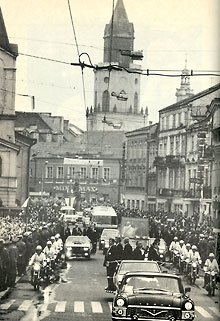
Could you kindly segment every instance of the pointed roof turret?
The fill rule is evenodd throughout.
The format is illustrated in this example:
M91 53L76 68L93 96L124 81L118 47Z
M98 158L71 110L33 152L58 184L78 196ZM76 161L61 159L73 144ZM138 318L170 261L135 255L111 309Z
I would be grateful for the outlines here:
M190 97L193 95L193 91L190 87L190 73L187 67L187 57L185 60L185 66L183 70L182 71L181 78L181 82L179 90L177 87L176 92L177 102L189 97Z
M124 0L118 0L116 6L115 5L114 16L114 21L117 22L124 22L129 23L128 17L127 15L123 1Z
M2 48L13 55L17 56L18 55L17 50L18 52L17 45L11 44L10 45L9 41L5 25L1 9L0 7L0 48Z
M129 22L128 18L123 1L124 0L118 0L114 9L114 12L108 25L106 25L104 33L104 62L117 62L121 65L128 67L132 59L129 57L122 57L119 51L126 50L133 50L134 42L134 28L133 23Z

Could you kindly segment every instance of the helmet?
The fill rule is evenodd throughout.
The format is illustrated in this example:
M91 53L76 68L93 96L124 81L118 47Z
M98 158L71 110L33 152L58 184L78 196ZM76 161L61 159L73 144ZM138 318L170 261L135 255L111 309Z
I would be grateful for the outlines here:
M51 236L51 240L55 240L55 237L53 236Z
M197 246L195 245L193 245L192 248L193 249L197 250Z
M191 247L190 243L188 243L187 242L186 247Z
M184 244L184 241L182 240L179 241L180 244Z
M42 250L42 248L39 244L36 248L36 250Z
M59 239L59 234L56 234L55 237L55 239Z
M210 253L209 256L210 257L214 258L215 257L214 253Z
M47 241L47 245L52 245L52 242L51 241Z
M174 240L175 241L179 240L178 239L175 235Z
M200 238L204 238L205 237L204 234L200 234Z

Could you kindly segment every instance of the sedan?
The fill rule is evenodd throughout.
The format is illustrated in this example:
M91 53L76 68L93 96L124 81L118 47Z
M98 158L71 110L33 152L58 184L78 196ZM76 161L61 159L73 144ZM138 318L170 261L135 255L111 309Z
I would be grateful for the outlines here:
M123 260L118 266L118 267L113 277L113 282L117 290L122 280L124 275L128 272L161 272L161 270L157 262L155 261L150 261L132 260Z
M103 249L103 254L107 254L106 253L109 247L109 239L112 238L114 239L119 236L119 231L116 229L109 229L111 228L107 229L108 228L104 229L103 229L100 239L100 243L99 247L102 251Z
M66 260L75 258L82 257L89 259L90 259L91 252L92 248L92 244L90 240L87 236L69 236L66 240L64 247L65 254Z
M193 320L195 316L194 307L194 303L187 294L190 290L190 288L183 288L182 282L180 277L175 275L165 273L132 272L125 274L113 300L112 309L112 320L114 321L118 320L122 321L125 320L129 321L136 320L151 320L149 321L158 320Z

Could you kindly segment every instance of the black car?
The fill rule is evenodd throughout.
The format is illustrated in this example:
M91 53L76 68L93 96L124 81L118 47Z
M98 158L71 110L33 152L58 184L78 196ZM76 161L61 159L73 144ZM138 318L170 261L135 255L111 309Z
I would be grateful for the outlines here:
M167 320L171 321L182 320L193 320L195 316L194 309L194 304L193 302L186 293L190 292L190 288L183 288L181 278L175 275L164 273L140 272L127 272L124 276L117 292L114 298L112 308L112 320L116 321L117 320L141 320L158 320L163 321Z

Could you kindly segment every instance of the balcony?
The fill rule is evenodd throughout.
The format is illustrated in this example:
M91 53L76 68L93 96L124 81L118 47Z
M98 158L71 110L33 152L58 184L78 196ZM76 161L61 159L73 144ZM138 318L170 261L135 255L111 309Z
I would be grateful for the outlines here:
M158 167L162 167L166 166L166 159L165 157L157 156L156 156L153 163L153 166Z
M184 156L176 155L167 155L166 158L166 163L168 167L171 167L176 165L177 166L184 166L185 162L185 160Z
M162 188L158 190L158 194L161 196L172 197L184 197L185 191L183 190L178 190L172 189Z

